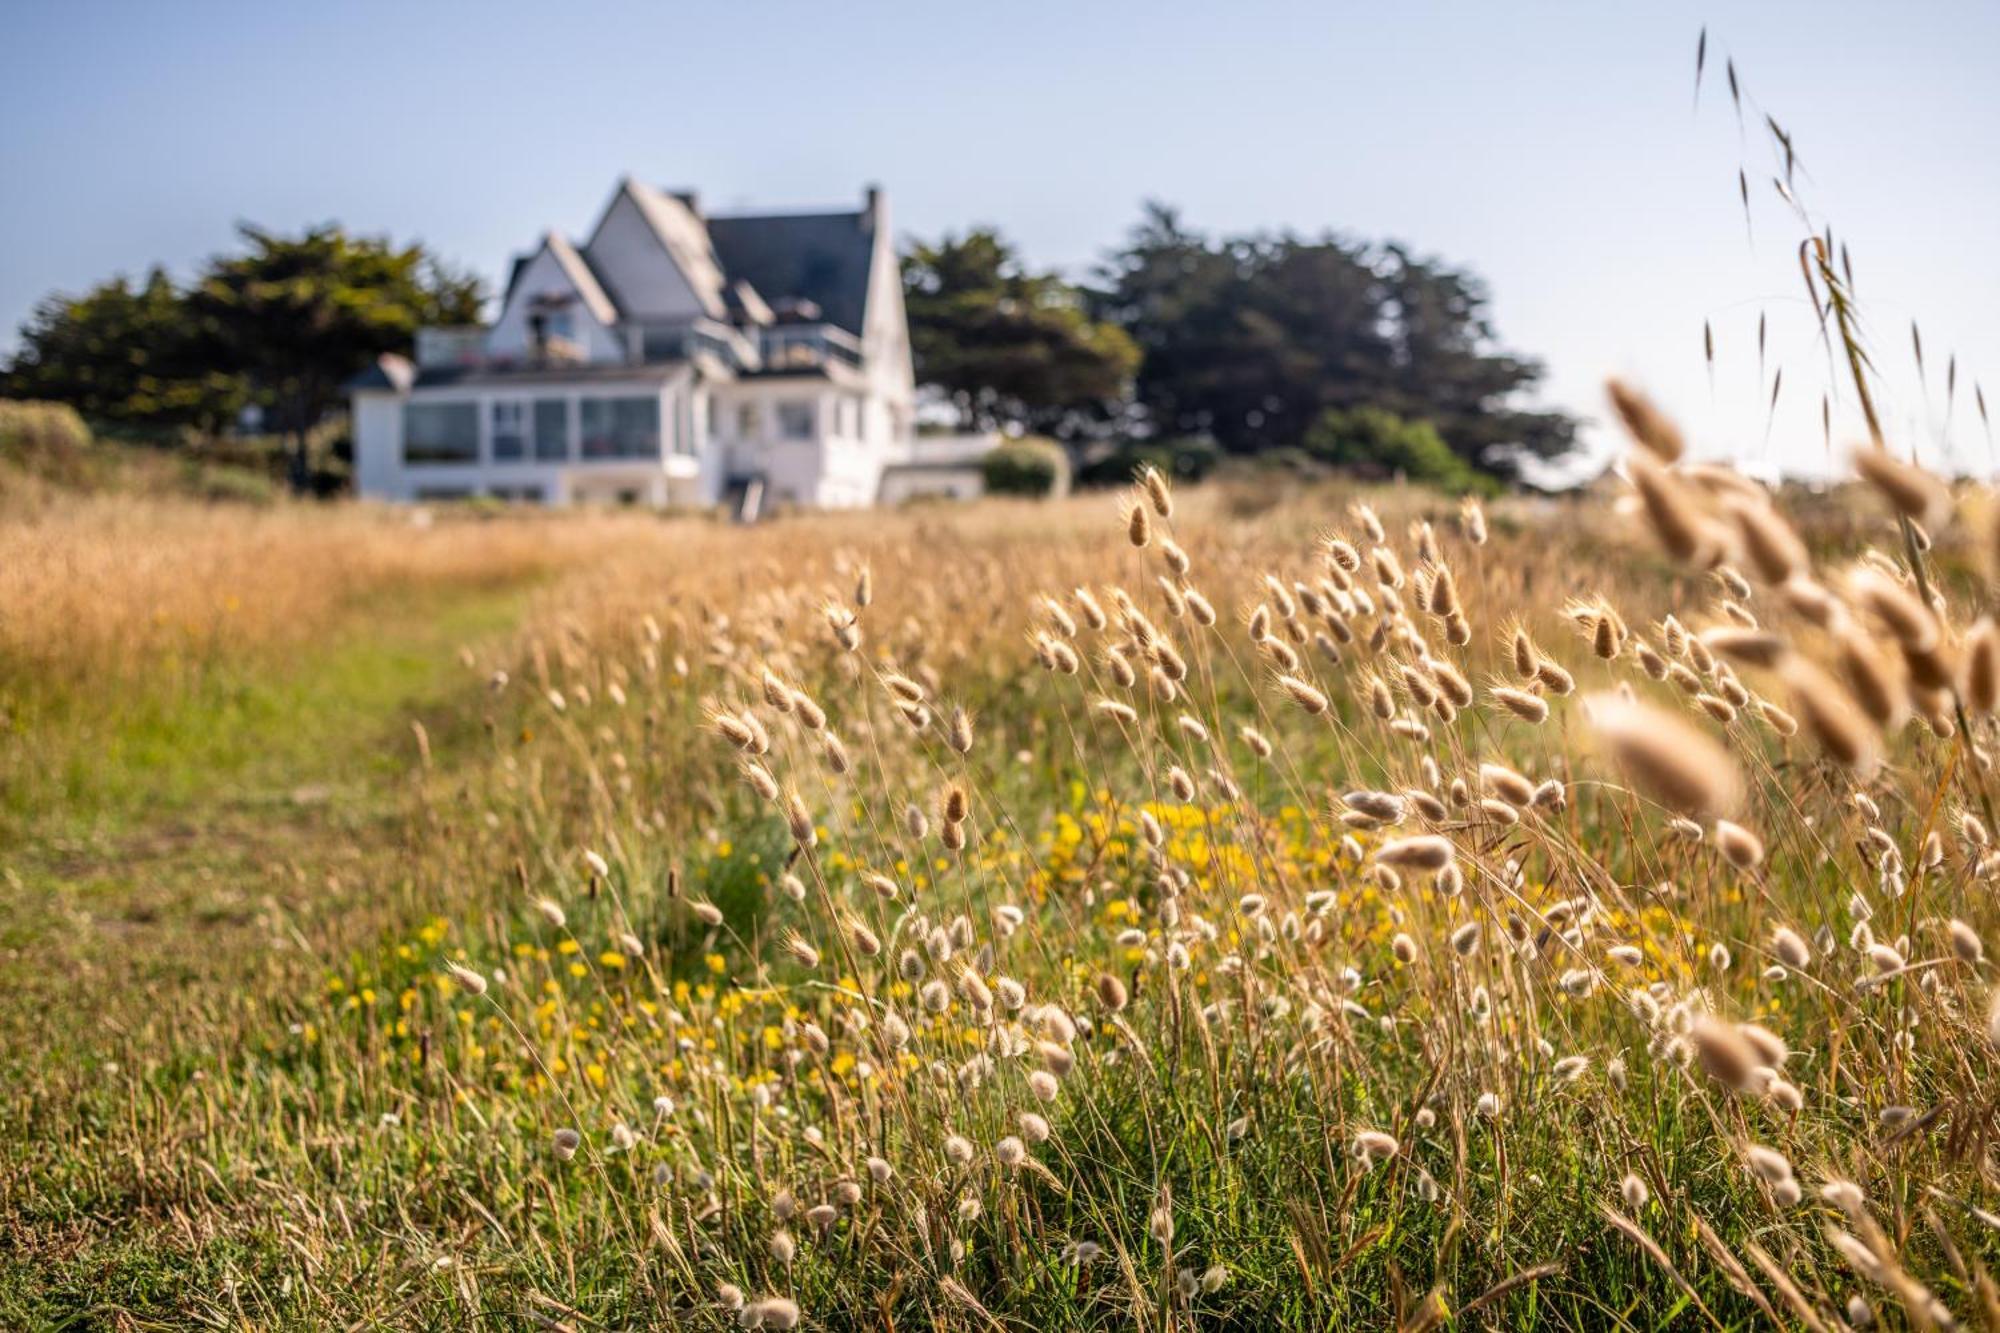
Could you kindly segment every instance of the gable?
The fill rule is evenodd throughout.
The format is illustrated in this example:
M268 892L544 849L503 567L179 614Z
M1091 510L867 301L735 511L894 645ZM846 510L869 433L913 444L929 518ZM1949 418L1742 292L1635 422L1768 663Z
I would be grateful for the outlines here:
M700 220L682 203L629 180L623 184L586 245L583 254L627 319L669 321L724 316L723 280Z
M745 280L772 307L788 299L807 299L820 307L826 320L860 337L864 332L875 239L863 213L712 217L706 224L717 257L730 280Z
M500 356L523 356L533 351L532 310L538 302L559 301L572 311L577 341L594 357L616 347L612 329L618 313L589 267L566 240L552 233L545 239L541 248L516 263L501 312L487 335L487 352Z

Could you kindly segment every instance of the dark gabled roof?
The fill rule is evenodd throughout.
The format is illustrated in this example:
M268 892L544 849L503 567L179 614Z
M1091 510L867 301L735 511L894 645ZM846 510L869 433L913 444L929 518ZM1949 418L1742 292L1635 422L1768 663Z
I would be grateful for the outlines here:
M774 308L789 299L806 299L819 306L826 320L858 336L862 334L874 244L866 212L706 218L706 224L722 269L730 280L746 280L763 300Z

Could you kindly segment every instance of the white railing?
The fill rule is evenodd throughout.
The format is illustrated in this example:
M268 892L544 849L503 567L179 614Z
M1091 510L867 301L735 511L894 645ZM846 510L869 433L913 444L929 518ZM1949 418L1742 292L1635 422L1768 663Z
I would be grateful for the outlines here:
M476 365L484 360L487 330L482 326L420 327L415 336L415 360L420 367L443 367Z
M858 367L863 359L861 342L847 331L830 324L782 325L762 330L763 365L766 370L810 369L836 362Z

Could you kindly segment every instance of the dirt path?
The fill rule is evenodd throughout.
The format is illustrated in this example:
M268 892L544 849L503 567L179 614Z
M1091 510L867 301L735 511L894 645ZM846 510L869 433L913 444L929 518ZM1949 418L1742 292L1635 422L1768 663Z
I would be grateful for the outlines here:
M302 950L340 946L343 926L365 929L381 915L354 911L397 872L402 791L416 754L411 722L422 719L442 762L475 731L480 685L459 659L460 648L504 635L518 622L529 588L426 589L358 610L306 658L209 684L198 696L137 710L103 726L78 766L87 783L76 800L40 810L0 853L0 994L7 1031L0 1038L0 1068L57 1084L89 1072L148 1029L198 1005L220 1010L234 996L258 990L253 979Z

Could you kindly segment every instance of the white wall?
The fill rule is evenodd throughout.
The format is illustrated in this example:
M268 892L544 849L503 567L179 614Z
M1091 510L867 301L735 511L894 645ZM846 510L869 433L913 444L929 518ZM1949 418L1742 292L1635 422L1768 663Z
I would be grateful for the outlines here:
M874 252L862 334L868 384L870 438L880 441L888 453L895 453L905 446L915 428L915 385L900 265L895 251L886 193L876 197L874 228ZM895 420L902 422L902 434L896 432Z
M488 334L487 349L492 356L525 358L535 351L530 315L537 296L571 297L568 307L575 325L575 339L583 348L588 361L623 361L624 345L614 331L599 321L581 298L565 269L545 242L516 281L513 295Z
M636 490L645 503L713 503L720 495L699 484L706 442L699 433L692 437L693 454L674 454L672 421L693 384L689 372L670 379L534 385L442 387L402 395L388 390L366 390L353 394L353 422L357 492L365 498L405 503L442 490L477 496L537 487L545 504L614 500L619 491ZM661 456L657 459L584 459L580 457L580 402L587 397L625 397L656 394L661 400ZM528 401L560 397L569 404L569 457L562 461L495 461L492 455L492 402L502 399ZM475 403L479 422L479 462L406 466L403 460L403 410L410 401Z
M767 480L766 503L824 507L848 507L873 504L887 452L881 440L869 438L862 380L857 375L851 385L837 386L815 375L792 378L754 379L716 386L711 422L718 458L724 459L726 470L736 474L762 473ZM777 419L778 405L789 402L808 402L814 411L814 433L809 440L788 440L781 437ZM739 410L745 402L757 405L759 422L755 436L747 440L738 435ZM837 401L843 397L860 405L850 410L844 432Z
M693 319L706 313L689 282L668 253L628 191L621 189L584 250L589 262L628 319L664 321Z
M369 498L401 499L400 482L402 448L402 412L405 396L390 390L356 392L352 398L351 429L353 440L356 493Z

